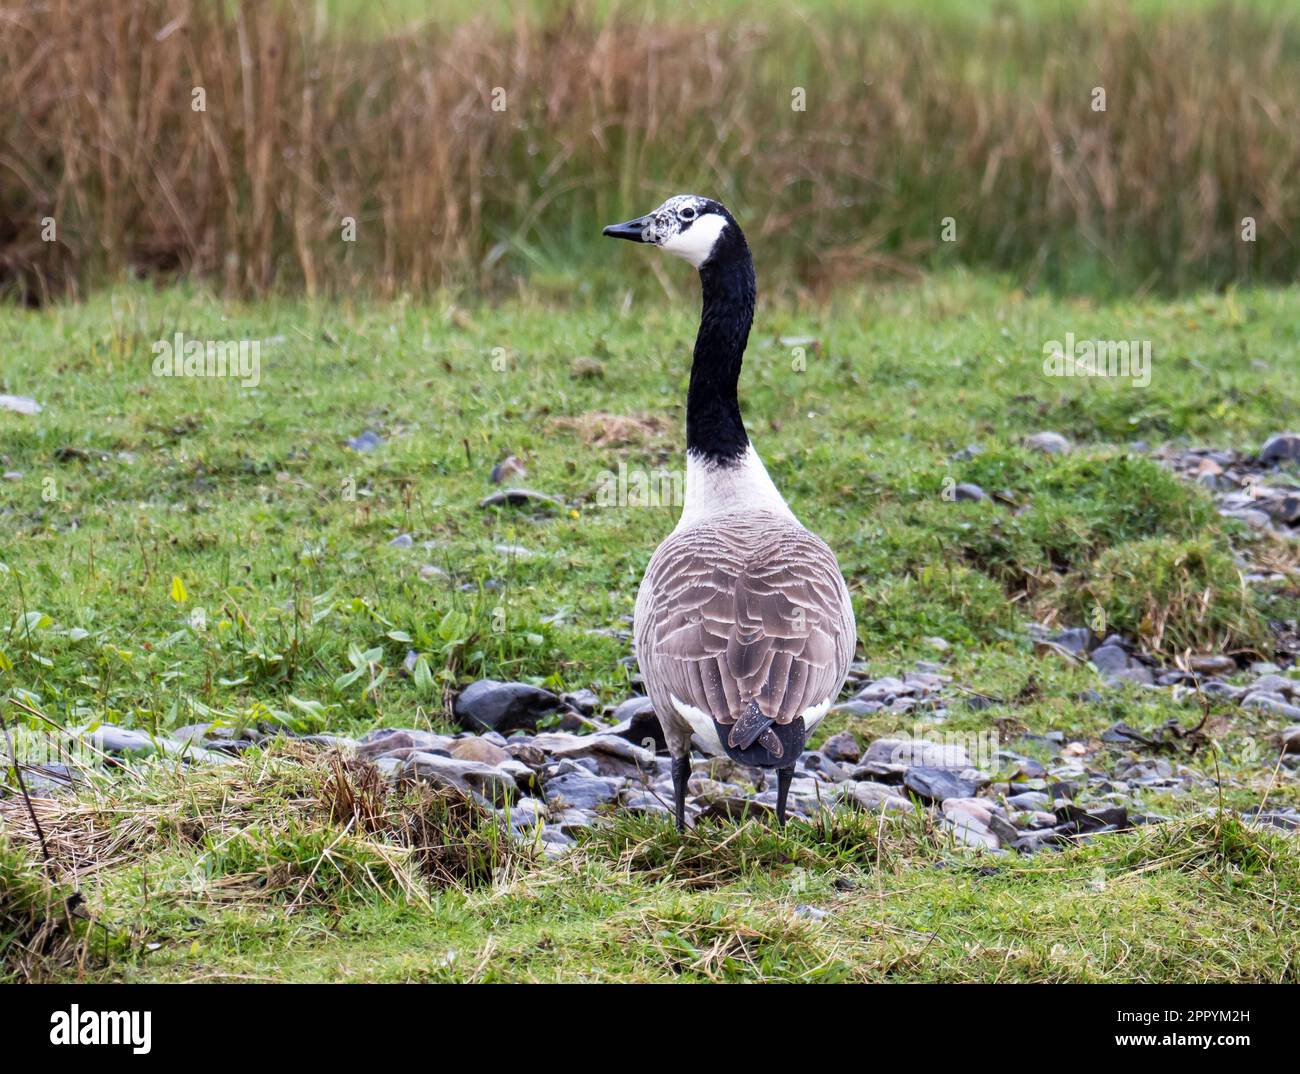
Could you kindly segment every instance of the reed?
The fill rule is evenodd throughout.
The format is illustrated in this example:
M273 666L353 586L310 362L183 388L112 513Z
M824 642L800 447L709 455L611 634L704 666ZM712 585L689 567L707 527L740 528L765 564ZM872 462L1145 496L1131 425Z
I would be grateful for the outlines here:
M318 4L150 0L52 0L0 12L0 287L35 304L126 275L197 276L226 293L424 292L448 285L492 293L569 270L597 239L600 224L641 212L681 188L717 195L743 216L751 240L763 243L765 282L819 289L865 277L908 275L954 262L1012 273L1028 285L1081 290L1158 289L1294 280L1300 263L1300 138L1300 19L1230 6L1139 15L1115 4L972 20L892 14L735 14L711 23L683 12L671 19L575 3L544 15L414 23L380 32L326 18ZM1256 219L1257 242L1241 241L1242 218ZM1106 112L1093 111L1093 87L1106 89ZM344 218L355 219L355 241L344 241ZM943 241L946 217L956 225L956 242ZM42 238L45 219L57 227L57 242Z

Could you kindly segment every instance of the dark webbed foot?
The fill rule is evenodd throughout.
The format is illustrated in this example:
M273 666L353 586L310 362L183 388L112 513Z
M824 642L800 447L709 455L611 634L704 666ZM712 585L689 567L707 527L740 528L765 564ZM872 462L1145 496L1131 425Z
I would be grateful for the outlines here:
M674 792L675 820L677 829L680 833L685 831L685 813L687 785L691 772L691 763L689 753L681 757L673 757L672 762L672 773Z
M786 822L786 811L787 801L790 785L794 770L793 766L777 769L777 804L776 809L778 825L783 828Z

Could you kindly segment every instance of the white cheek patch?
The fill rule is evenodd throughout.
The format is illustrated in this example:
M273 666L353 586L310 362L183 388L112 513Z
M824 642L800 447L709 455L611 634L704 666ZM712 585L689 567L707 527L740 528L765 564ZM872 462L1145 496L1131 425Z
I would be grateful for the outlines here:
M686 260L698 269L708 258L727 223L725 218L715 213L710 213L699 217L686 229L676 234L662 243L662 249Z

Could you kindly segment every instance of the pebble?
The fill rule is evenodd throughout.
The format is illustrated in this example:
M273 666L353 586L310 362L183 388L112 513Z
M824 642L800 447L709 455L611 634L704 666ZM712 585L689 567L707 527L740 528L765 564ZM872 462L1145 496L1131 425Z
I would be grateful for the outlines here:
M494 766L499 766L508 761L513 762L513 759L508 751L500 746L491 742L485 737L469 737L458 740L451 746L450 753L451 757L458 760L466 760Z
M1288 754L1300 754L1300 725L1294 725L1286 728L1281 732L1280 741L1282 752Z
M415 752L407 758L402 770L403 776L427 782L436 786L451 787L466 793L473 793L496 807L512 803L518 795L518 786L512 777L490 765L427 753Z
M30 397L7 394L0 394L0 410L6 410L26 415L34 415L40 413L43 409L42 405Z
M1027 449L1055 455L1063 455L1070 452L1072 446L1069 440L1058 432L1044 431L1032 435L1025 438L1024 444Z
M855 736L850 732L844 731L830 737L822 744L822 753L831 760L839 762L855 762L860 759L862 751Z
M616 779L600 777L586 772L571 770L544 783L545 798L548 803L584 809L593 809L617 800L622 781Z
M350 449L359 453L367 453L383 445L384 439L372 430L365 430L360 434L346 441L346 446Z
M522 506L530 504L551 507L563 506L563 501L556 497L530 489L519 487L512 487L492 493L479 502L479 507L483 508L506 505L511 506Z
M549 691L523 683L507 683L485 679L474 682L464 689L454 702L453 712L461 726L471 730L495 730L534 729L541 718L562 708L561 699Z
M522 463L513 455L508 455L504 460L495 464L489 476L489 480L494 484L499 484L508 478L521 480L526 477L526 471Z
M949 798L973 798L979 788L990 781L972 768L959 769L934 767L917 765L908 767L904 775L903 784L925 801L941 802Z
M1300 459L1300 434L1292 432L1285 432L1273 435L1263 445L1259 454L1259 459L1262 464L1269 465L1277 465L1281 462Z
M1289 720L1300 720L1300 706L1289 704L1279 695L1262 692L1251 692L1240 702L1245 707L1263 710L1283 717Z

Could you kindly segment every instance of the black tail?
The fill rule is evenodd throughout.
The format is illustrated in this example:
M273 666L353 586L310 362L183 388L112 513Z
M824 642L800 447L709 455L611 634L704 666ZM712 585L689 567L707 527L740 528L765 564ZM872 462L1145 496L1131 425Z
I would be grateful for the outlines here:
M749 748L776 720L764 715L756 701L751 700L739 714L728 735L727 743L731 748L744 750Z

